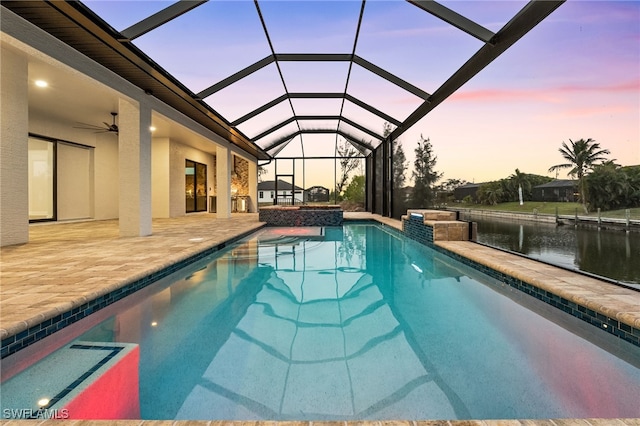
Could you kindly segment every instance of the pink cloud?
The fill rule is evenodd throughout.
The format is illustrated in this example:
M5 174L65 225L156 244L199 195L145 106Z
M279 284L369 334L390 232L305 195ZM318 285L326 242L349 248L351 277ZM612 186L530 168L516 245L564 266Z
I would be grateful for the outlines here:
M638 93L640 90L640 80L634 80L625 82L606 85L570 85L539 89L540 88L524 89L499 89L461 90L453 94L450 98L451 101L480 101L484 102L489 101L512 101L523 100L528 101L535 100L552 103L556 103L561 102L565 95L585 93Z
M615 105L613 106L600 106L588 107L590 106L572 108L565 110L563 114L567 117L579 117L599 115L616 115L623 114L633 111L630 107L623 105Z

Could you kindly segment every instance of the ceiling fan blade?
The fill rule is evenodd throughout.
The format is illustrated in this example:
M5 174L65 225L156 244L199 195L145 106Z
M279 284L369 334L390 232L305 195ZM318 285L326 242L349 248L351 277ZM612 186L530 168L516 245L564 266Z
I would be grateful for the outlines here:
M104 128L100 126L75 126L72 128L87 130L103 130Z
M79 122L75 122L80 126L73 126L74 128L88 130L94 130L94 133L118 133L118 127L115 123L115 117L117 113L112 113L114 123L110 124L106 122L103 122L104 126L100 126L87 123Z
M98 126L93 124L81 122L76 122L77 125L85 126L90 127L97 127L102 128L102 126Z

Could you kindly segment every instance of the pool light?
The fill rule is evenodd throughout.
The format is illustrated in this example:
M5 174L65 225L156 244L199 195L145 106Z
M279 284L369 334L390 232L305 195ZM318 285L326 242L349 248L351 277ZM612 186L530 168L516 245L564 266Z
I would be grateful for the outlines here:
M50 400L47 398L43 398L37 401L38 405L38 406L43 407L49 404Z
M411 263L411 265L418 273L422 273L424 271L416 265L417 264Z

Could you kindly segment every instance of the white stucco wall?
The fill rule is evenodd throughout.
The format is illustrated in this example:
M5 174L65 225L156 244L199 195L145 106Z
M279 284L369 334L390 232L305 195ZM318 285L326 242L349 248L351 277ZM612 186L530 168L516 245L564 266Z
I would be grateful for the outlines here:
M170 177L170 140L167 138L153 138L152 143L152 217L157 218L166 218L170 217L170 192L171 188Z
M94 179L95 183L94 200L94 218L99 220L114 219L118 217L119 211L119 207L118 186L114 183L119 181L118 154L118 141L116 136L112 134L98 134L96 140L94 154Z
M0 53L0 83L2 87L0 94L0 121L2 128L2 136L0 140L0 245L4 246L27 242L29 233L28 224L28 170L27 166L28 156L28 139L25 131L28 119L27 90L27 61L23 56L7 49L3 49ZM23 167L14 167L17 163Z

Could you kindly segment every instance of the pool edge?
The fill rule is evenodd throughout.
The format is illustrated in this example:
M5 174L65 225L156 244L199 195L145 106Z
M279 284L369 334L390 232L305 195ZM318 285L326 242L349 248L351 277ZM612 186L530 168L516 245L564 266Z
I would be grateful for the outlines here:
M80 296L71 302L67 302L37 315L4 328L4 323L2 330L7 333L2 339L0 354L1 360L25 348L110 305L144 288L162 278L188 265L214 253L248 236L265 227L265 223L259 223L230 238L212 243L195 252L181 253L169 264L154 265L142 273L128 277L117 284L99 289L90 296Z

